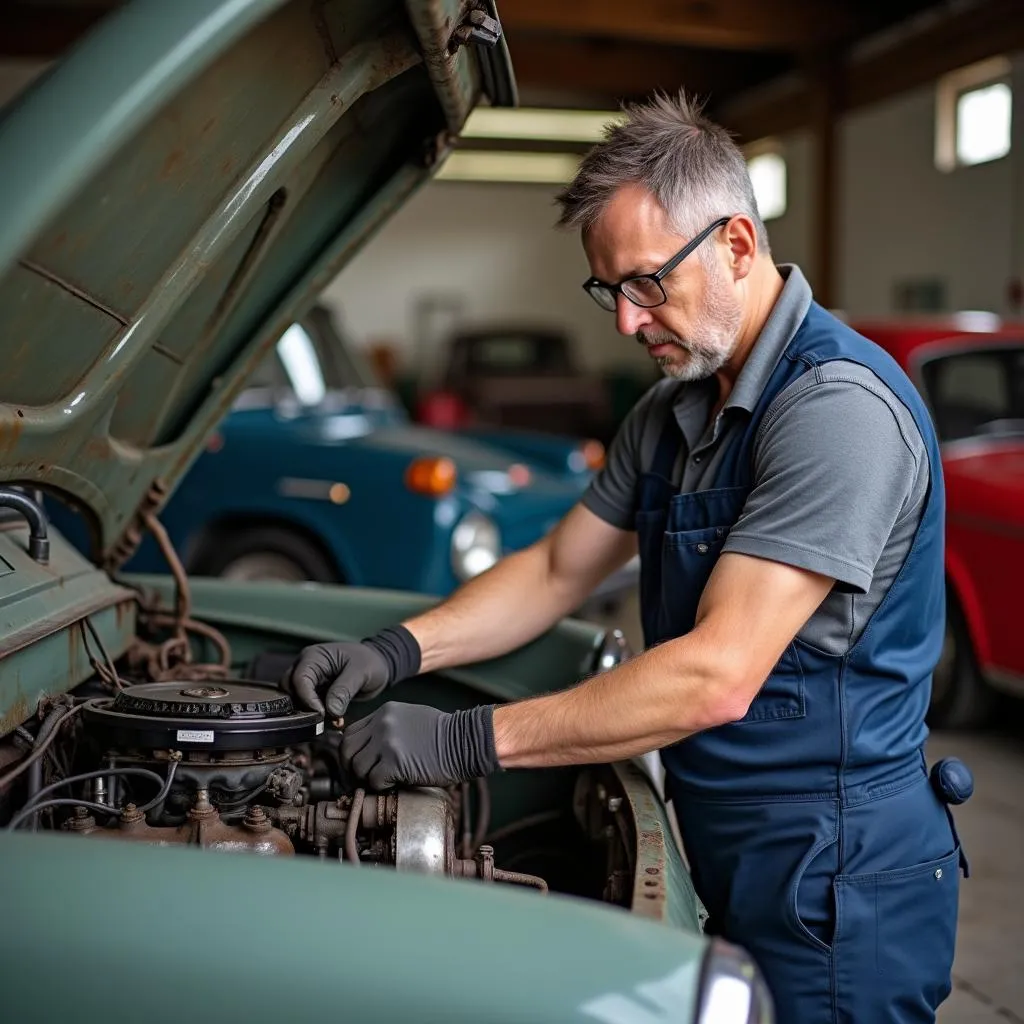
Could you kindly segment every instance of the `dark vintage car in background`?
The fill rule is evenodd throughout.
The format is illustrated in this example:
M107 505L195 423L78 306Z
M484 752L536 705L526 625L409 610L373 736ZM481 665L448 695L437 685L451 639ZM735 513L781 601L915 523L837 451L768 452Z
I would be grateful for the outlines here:
M421 422L459 426L484 426L516 428L581 437L594 436L606 444L614 430L607 386L600 376L587 371L580 363L572 338L563 330L520 324L503 324L459 329L443 348L444 366L437 386L420 397L417 414Z
M852 321L853 327L889 351L918 386L930 409L941 445L946 493L947 634L942 656L934 675L931 714L932 724L950 727L978 726L990 718L996 691L1024 698L1024 631L1021 627L1021 582L1024 578L1024 325L1000 324L992 317L970 314L927 321Z
M5 356L0 399L0 865L4 887L0 1016L11 1021L273 1022L322 1019L560 1024L660 1019L700 1024L765 1024L773 1014L757 969L742 950L703 935L701 909L652 780L635 761L547 771L506 771L480 786L367 792L341 773L337 731L272 685L297 651L310 642L359 638L427 607L431 598L406 592L319 584L188 578L159 519L168 499L274 345L367 239L433 171L476 102L513 103L515 86L493 8L447 0L135 0L117 10L5 110L0 123L0 342ZM628 654L614 633L571 618L509 656L404 683L389 696L454 708L547 692L618 664ZM40 493L76 505L91 527L90 560L43 516ZM147 532L159 540L172 574L129 574L123 568Z

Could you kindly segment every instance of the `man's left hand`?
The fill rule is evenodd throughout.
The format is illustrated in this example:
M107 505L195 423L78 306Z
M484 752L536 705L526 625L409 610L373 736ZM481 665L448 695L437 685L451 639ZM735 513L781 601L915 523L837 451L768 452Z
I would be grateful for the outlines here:
M381 790L397 784L420 786L445 786L490 774L500 768L495 749L493 726L493 706L479 706L449 714L425 705L388 702L373 713L345 728L341 746L341 757L344 768L365 781L371 790Z

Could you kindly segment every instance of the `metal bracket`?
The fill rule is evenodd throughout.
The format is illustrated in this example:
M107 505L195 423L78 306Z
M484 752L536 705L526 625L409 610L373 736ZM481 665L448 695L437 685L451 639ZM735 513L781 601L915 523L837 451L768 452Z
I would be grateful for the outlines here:
M450 54L455 53L461 46L472 43L488 49L492 48L498 44L502 37L502 28L497 18L493 17L484 10L479 8L471 11L463 21L453 32L448 43L448 50Z
M420 165L429 169L434 167L448 156L457 141L457 136L446 130L424 140L420 158Z

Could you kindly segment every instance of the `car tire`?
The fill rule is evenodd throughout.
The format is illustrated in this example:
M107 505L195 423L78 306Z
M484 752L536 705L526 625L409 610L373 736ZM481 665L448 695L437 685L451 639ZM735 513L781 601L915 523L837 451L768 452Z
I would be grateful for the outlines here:
M954 597L950 594L947 604L946 631L942 653L933 675L932 695L928 716L928 726L941 729L962 730L983 727L990 719L994 705L994 693L983 679L977 664L964 616Z
M342 582L330 556L316 543L289 529L275 526L259 526L230 532L220 531L205 547L207 551L194 570L197 574L229 579L241 582L266 580L291 582L310 581L329 583Z

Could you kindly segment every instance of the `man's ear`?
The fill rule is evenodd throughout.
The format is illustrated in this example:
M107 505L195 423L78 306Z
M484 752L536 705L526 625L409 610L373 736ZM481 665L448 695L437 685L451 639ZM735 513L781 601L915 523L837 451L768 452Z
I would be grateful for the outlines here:
M750 272L758 252L757 232L753 219L743 213L733 217L724 227L725 238L729 251L729 265L735 281L743 280Z

